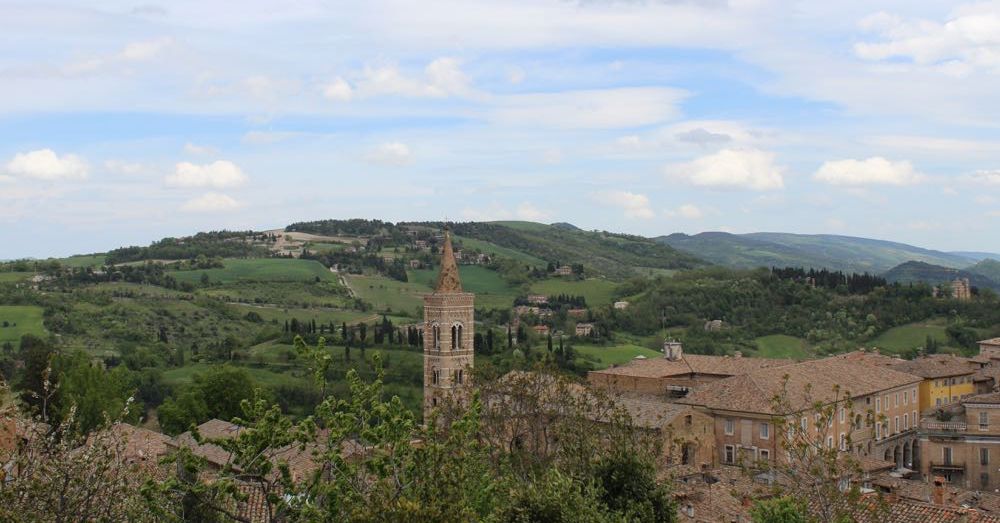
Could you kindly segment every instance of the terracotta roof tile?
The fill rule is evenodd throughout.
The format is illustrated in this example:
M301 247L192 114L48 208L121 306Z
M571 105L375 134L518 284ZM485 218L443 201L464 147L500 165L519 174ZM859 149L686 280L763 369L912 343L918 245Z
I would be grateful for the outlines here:
M762 368L777 367L792 364L794 360L688 354L677 360L669 360L665 358L653 358L641 360L634 360L625 365L592 372L599 374L606 374L641 377L660 378L693 374L705 374L723 376L732 376L742 374Z
M926 378L938 378L973 374L980 368L979 364L974 362L970 359L948 354L938 354L919 357L909 361L905 360L893 366L894 369Z

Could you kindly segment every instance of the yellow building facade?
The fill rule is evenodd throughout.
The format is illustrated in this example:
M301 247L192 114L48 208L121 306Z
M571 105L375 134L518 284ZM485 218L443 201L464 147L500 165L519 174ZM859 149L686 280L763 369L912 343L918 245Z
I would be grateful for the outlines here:
M971 359L950 355L931 355L899 363L892 366L894 370L905 372L921 377L922 381L919 386L919 408L921 412L931 408L956 403L962 399L975 394L976 390L974 379L975 374L981 365Z

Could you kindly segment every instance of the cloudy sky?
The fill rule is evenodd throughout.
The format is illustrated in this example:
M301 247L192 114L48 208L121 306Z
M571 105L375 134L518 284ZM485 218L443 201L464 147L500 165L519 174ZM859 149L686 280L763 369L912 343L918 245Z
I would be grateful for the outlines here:
M279 227L296 220L336 218L569 221L579 226L650 235L711 230L835 233L891 239L946 250L1000 250L1000 3L825 0L459 0L332 2L161 2L0 2L0 225L0 259L90 252L208 229Z

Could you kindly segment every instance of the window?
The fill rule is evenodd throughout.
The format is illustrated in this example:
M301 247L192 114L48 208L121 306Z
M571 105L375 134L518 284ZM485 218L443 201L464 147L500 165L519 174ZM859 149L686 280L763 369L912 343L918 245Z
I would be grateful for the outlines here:
M942 399L940 398L936 398L936 406L940 406L942 403Z
M881 433L882 422L877 422L875 428L875 438L876 440L880 440L882 436Z
M769 461L769 455L770 457L769 450L767 449L761 449L759 452L759 456L761 461Z
M876 407L875 409L876 413L880 413L881 411L881 398L876 397Z
M724 463L730 464L735 463L735 447L732 445L725 445L724 450Z
M903 395L903 404L904 406L908 404L908 400L909 396L904 390Z
M438 369L433 369L432 372L432 384L436 385L439 384L440 380L440 370Z
M801 430L804 432L808 430L808 418L806 417L802 417L801 420Z
M900 430L900 420L899 416L895 416L894 419L894 432L899 434Z
M464 379L464 369L460 369L456 371L456 383L461 384L463 383Z
M828 436L827 439L826 444L827 448L833 449L834 445L834 441L833 436Z
M724 431L726 435L733 435L734 433L734 427L735 425L734 420L730 419L726 419L724 425Z
M917 389L915 388L914 387L911 391L911 400L914 404L915 403L917 402Z
M687 465L691 464L692 444L683 444L681 450L682 452L681 461L683 465Z
M914 428L917 428L918 426L919 421L916 410L913 410L911 414L911 418Z
M889 396L890 395L886 394L883 399L883 405L885 410L888 411L888 410L890 406Z
M904 412L903 419L903 429L908 431L909 427L909 415L905 413Z
M438 401L436 397L434 398L432 398L432 406L435 407L437 406L437 401Z
M953 456L952 447L942 447L942 455L943 465L951 465Z
M894 407L898 407L900 398L899 392L896 392L894 396Z
M981 486L984 490L989 488L989 474L987 473L981 473L980 476L980 482Z
M846 409L843 407L841 407L839 413L839 420L840 424L845 422L846 414Z
M691 426L692 424L692 415L686 415L684 419L686 427L687 426Z
M841 432L843 433L840 433L840 439L839 448L842 452L848 450L847 447L847 437L846 433Z
M988 430L989 426L988 412L979 412L979 430L983 431Z
M432 331L433 345L435 349L440 349L440 329L439 325L435 324L432 327Z
M989 465L989 449L987 448L980 448L980 464L983 465Z
M760 438L763 439L769 439L769 423L765 422L760 424Z

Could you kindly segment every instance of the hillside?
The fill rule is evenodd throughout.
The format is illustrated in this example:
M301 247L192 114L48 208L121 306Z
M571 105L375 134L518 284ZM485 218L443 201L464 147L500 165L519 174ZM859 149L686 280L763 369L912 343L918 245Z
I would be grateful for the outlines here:
M985 277L995 282L1000 282L1000 261L993 259L983 259L974 265L967 268L965 271Z
M763 266L797 266L857 272L881 273L907 261L919 261L951 268L963 268L971 263L968 258L955 254L921 248L896 242L855 237L832 235L811 235L780 233L753 233L740 235L720 232L707 232L694 235L674 234L655 238L660 242L717 264L735 268L747 268Z
M933 284L937 284L950 282L956 278L969 278L971 286L1000 290L1000 281L966 270L955 269L916 261L910 261L888 270L883 276L890 282L908 283L923 282Z
M469 222L452 225L456 235L486 242L522 253L551 263L568 264L582 264L588 271L611 278L620 279L642 273L644 269L678 270L703 266L704 262L696 256L644 237L606 232L584 231L561 224L549 225L531 222ZM444 224L421 223L405 225L440 226Z

